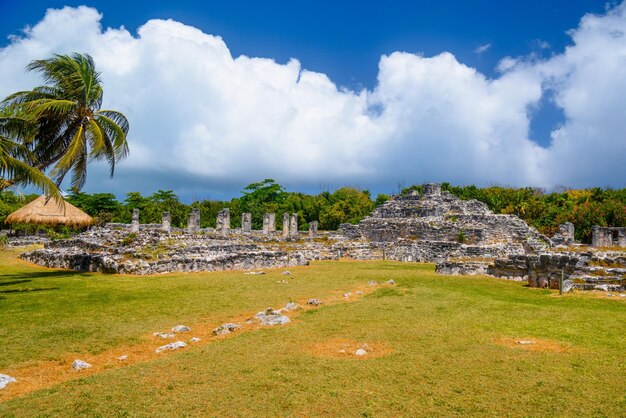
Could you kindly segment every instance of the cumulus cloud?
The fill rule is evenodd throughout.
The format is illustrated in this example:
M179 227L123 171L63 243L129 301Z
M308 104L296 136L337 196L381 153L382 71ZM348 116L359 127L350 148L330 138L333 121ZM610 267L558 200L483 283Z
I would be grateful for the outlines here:
M626 174L622 168L626 141L618 135L626 129L625 107L626 77L622 70L626 54L624 4L600 16L586 15L572 34L573 43L564 53L545 60L506 57L499 65L500 76L491 80L446 52L430 57L396 51L380 58L377 86L372 90L354 91L337 87L327 75L306 70L295 58L284 64L268 58L233 56L221 38L172 20L149 20L134 35L123 28L101 28L101 15L94 9L85 7L48 10L44 18L0 51L0 81L0 96L39 84L35 74L23 73L27 62L57 53L86 52L92 55L102 73L105 91L105 107L123 111L131 122L130 157L118 167L116 177L111 181L98 166L89 173L87 190L112 190L120 194L132 190L150 191L167 187L182 193L203 197L231 192L250 182L269 177L297 189L323 184L352 184L389 191L397 182L448 181L459 183L530 185L624 185ZM566 115L566 123L552 133L553 143L548 149L537 146L529 137L530 110L549 92Z

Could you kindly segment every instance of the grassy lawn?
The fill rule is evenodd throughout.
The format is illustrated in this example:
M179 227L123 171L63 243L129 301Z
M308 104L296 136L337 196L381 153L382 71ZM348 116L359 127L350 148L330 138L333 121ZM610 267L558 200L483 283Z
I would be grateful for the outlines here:
M257 276L229 272L139 277L76 273L39 268L16 260L16 252L0 251L0 372L19 378L0 393L0 416L434 416L626 416L626 331L626 298L604 298L577 294L560 297L553 291L526 288L523 284L490 278L435 276L433 265L389 262L317 262L307 267L289 268L293 276L282 276L282 268ZM286 327L246 329L226 338L209 338L210 330L222 323L250 316L270 305L277 308L292 300L299 302L314 297L330 302L349 290L366 289L368 280L384 281L392 278L398 285L375 288L362 297L299 312ZM151 354L160 343L150 336L153 331L165 331L177 324L192 325L193 332L185 336L202 335L203 343L170 353L132 359L133 350L148 347ZM98 359L130 351L130 363L83 372L69 372L72 358ZM63 381L52 381L33 391L19 392L29 380L18 373L52 367L68 370ZM362 357L338 353L341 348L367 344L374 350ZM537 344L521 347L516 340L533 339Z

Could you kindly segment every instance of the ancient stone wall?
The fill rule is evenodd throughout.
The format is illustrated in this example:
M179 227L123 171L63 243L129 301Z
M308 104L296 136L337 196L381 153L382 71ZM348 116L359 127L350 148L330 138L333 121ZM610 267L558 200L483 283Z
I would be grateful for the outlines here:
M26 260L50 267L71 269L81 271L95 271L108 273L145 274L185 271L205 271L249 269L281 267L307 264L308 260L300 253L296 251L288 252L270 249L242 237L236 240L231 240L214 236L191 234L165 235L157 229L141 231L134 236L128 236L128 230L113 230L101 228L95 228L70 239L49 242L44 249L25 253L20 256Z
M449 260L438 263L436 271L441 274L486 274L501 278L518 281L527 281L530 287L535 287L555 289L559 289L559 280L563 279L565 289L598 290L610 290L617 291L626 290L626 254L619 252L610 253L602 252L598 253L590 252L576 253L572 252L564 253L554 253L510 255L506 258L480 262L468 260Z
M297 214L283 214L282 234L275 234L275 214L264 214L262 231L252 231L251 214L242 215L242 228L230 231L230 214L227 208L218 213L215 229L200 229L199 210L192 211L186 229L168 228L169 217L164 214L162 224L138 225L139 212L133 214L134 223L130 225L110 224L105 228L94 228L71 239L49 243L44 250L25 254L23 258L44 265L94 271L122 272L136 274L176 271L207 271L225 269L276 267L306 263L310 260L326 260L344 258L363 260L385 259L407 262L438 262L437 271L446 274L490 274L515 280L528 280L531 286L553 286L561 271L570 279L595 286L607 277L620 281L621 270L602 270L603 278L598 278L593 266L579 256L540 254L549 248L551 242L516 216L494 214L482 203L474 200L464 201L444 191L436 184L424 185L425 193L395 197L377 208L358 225L342 224L337 232L329 233L317 231L317 222L309 221L309 234L299 234ZM564 224L555 237L555 242L570 243L573 239L573 225ZM606 229L596 231L598 243L606 236ZM134 228L137 232L129 234Z
M527 252L541 251L550 247L550 241L515 215L499 215L492 213L484 203L474 200L464 201L447 192L442 192L438 185L429 184L424 186L425 194L421 195L415 192L409 195L396 197L384 203L358 225L358 232L352 227L342 225L340 230L353 240L360 235L368 240L376 242L395 242L402 239L409 239L417 241L455 243L477 246L491 246L501 244L509 244L522 245ZM442 247L445 251L433 259L438 259L446 253L445 247L454 245L450 244Z
M575 242L574 234L575 236L575 227L571 222L567 222L560 225L558 231L551 239L553 245L562 245L566 246L571 245Z
M626 248L626 227L604 227L594 226L592 229L592 246L597 247L621 247Z

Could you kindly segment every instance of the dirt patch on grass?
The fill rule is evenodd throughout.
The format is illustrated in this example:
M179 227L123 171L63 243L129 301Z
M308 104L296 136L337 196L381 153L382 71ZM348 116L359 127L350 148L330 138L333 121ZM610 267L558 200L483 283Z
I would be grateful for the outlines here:
M574 348L569 344L559 342L550 340L546 340L528 337L520 338L514 338L506 337L493 340L496 344L511 348L520 349L525 351L540 352L547 352L562 353L574 351Z
M133 364L149 362L177 352L196 348L222 339L234 337L243 332L250 332L263 328L270 328L259 323L252 312L210 323L201 323L189 324L191 332L176 333L174 338L161 339L148 332L141 336L142 343L122 347L118 347L97 354L75 353L65 353L62 358L49 361L39 361L4 370L1 372L16 378L17 382L10 384L0 392L0 402L8 400L70 380L74 380ZM347 292L337 290L329 291L320 306L307 305L308 298L298 299L299 310L282 313L294 320L302 312L340 303L355 302L366 295L389 285L384 283L375 285L364 285L354 288ZM238 323L242 327L235 332L222 336L213 335L212 330L224 323ZM391 351L383 344L368 342L367 358L378 357ZM182 341L188 344L185 349L155 353L156 348L177 341ZM92 367L81 370L73 370L71 364L76 358L90 363ZM353 351L358 350L362 345L357 342ZM193 337L200 338L200 341L192 342ZM347 345L345 350L351 349L354 345ZM266 308L260 306L259 310Z
M333 339L323 342L315 343L309 346L307 351L312 355L316 357L344 359L351 358L363 360L385 356L393 352L393 350L387 343L383 342L370 341L366 342L347 339ZM360 355L356 354L358 350L363 350Z

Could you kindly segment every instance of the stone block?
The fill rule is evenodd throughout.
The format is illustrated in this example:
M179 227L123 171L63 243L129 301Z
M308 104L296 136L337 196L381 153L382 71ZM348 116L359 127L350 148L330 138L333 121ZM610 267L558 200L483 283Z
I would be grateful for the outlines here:
M138 233L139 231L139 219L140 213L139 209L133 209L132 216L130 233Z
M290 221L290 217L288 213L283 213L283 218L282 237L284 238L288 238L289 236Z
M296 213L292 213L289 219L289 237L294 239L297 238L298 234L298 216Z
M166 233L170 233L171 231L171 220L170 213L166 211L167 212L163 212L162 217L162 221L161 230Z
M243 234L244 233L250 233L252 230L252 214L250 213L243 213L242 216L241 226Z
M314 238L317 237L318 233L318 221L313 221L309 223L309 236L310 238Z

